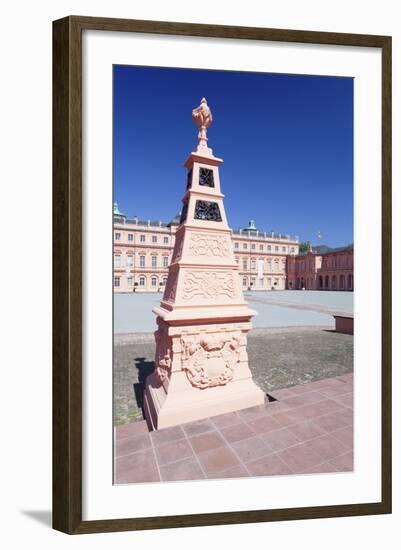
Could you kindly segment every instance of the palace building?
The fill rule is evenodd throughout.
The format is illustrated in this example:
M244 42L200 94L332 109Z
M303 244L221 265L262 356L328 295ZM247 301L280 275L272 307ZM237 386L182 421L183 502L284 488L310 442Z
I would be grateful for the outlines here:
M340 249L331 249L327 247L315 247L303 254L299 254L299 241L297 237L259 230L252 219L246 228L232 231L233 246L243 290L263 290L308 289L353 290L353 246ZM168 223L128 217L119 211L117 203L114 203L114 272L113 283L115 293L144 292L157 292L163 290L167 280L168 269L175 243L175 234L180 222L180 213Z
M353 272L353 245L337 248L330 248L326 246L309 247L309 250L296 256L290 256L287 260L287 284L289 289L322 290L347 290L351 291L354 289Z

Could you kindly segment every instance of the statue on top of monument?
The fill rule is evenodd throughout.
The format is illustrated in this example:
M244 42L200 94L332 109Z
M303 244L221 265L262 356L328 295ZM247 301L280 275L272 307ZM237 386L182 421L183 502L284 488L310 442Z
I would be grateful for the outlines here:
M211 124L213 119L212 117L212 113L209 107L205 98L202 98L199 106L192 111L192 116L193 122L197 125L199 130L198 135L199 142L197 147L207 147L207 134L206 130Z

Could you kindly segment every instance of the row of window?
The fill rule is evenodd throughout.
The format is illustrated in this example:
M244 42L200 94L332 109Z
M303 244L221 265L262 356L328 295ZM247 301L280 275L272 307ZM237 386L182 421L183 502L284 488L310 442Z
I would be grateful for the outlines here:
M345 256L333 256L326 258L323 259L323 267L326 268L332 267L333 268L338 267L351 266L352 264L352 257L349 255Z
M351 255L346 256L332 256L328 258L323 258L322 263L322 269L334 268L339 267L351 267L353 259ZM306 260L295 263L293 269L291 265L289 270L294 270L296 265L296 270L299 272L303 272L307 270L314 271L315 267L314 259L309 259L311 260Z
M248 243L244 242L242 244L242 248L245 250L249 249L248 248ZM239 249L240 242L234 242L234 247L235 249ZM251 245L250 249L252 250L256 250L256 245L255 243L251 243ZM274 252L279 252L280 250L279 246L278 245L274 246ZM284 246L282 246L281 251L282 253L286 253L288 249ZM267 251L272 251L272 245L267 245L266 247ZM259 250L262 251L264 250L264 246L263 244L259 244ZM295 247L291 247L290 249L290 253L295 253Z
M265 282L267 288L275 287L279 285L279 279L266 278L257 278L252 277L248 283L248 277L244 277L242 281L242 286L246 287L250 286L255 288L257 286L260 288L265 287ZM150 279L150 287L156 289L161 286L165 286L167 281L167 277L163 277L162 281L159 283L157 277L153 276ZM137 287L138 285L141 289L146 287L146 277L140 276L138 279ZM120 288L121 284L122 276L114 276L114 288ZM134 288L134 280L133 276L127 276L127 288Z
M115 232L114 235L115 241L121 241L122 236L121 232ZM157 235L151 235L151 240L152 244L156 244L159 242L158 237ZM139 242L144 243L146 243L146 235L144 234L140 234L139 237ZM133 242L134 238L134 237L133 233L128 233L127 238L128 242ZM169 237L167 236L163 236L163 238L161 242L164 244L169 244Z
M121 260L121 254L114 254L114 268L118 268L122 267ZM126 267L132 267L134 264L134 256L129 254L126 257ZM150 267L154 268L158 268L158 255L151 255L151 265ZM146 267L145 263L146 263L146 255L139 255L139 267ZM169 256L162 256L162 267L167 268L169 264Z
M308 289L314 289L316 283L316 288L324 290L324 289L329 290L353 290L353 275L349 273L348 277L343 276L345 275L340 275L338 279L335 275L331 277L327 275L323 277L324 276L319 276L316 282L313 278L296 278L296 288L299 289L305 288ZM292 287L293 282L289 282L289 286Z
M147 237L151 239L151 244L157 244L159 241L159 235L153 235L139 234L139 243L147 243ZM115 241L122 241L122 232L114 232ZM160 242L165 245L169 244L169 236L163 236ZM128 233L127 238L128 242L133 242L134 238L134 233ZM242 250L248 250L248 243L242 242ZM240 242L234 242L234 248L239 250L240 246ZM272 251L273 248L272 245L266 245L266 251ZM274 245L274 252L280 252L280 248L278 245ZM250 249L252 250L256 250L256 244L251 242ZM282 245L281 250L282 254L287 252L287 248ZM264 252L264 245L259 243L259 250ZM296 253L295 247L290 247L290 253Z
M150 280L152 288L158 288L158 286L165 286L167 281L167 277L163 278L162 282L158 283L158 278L153 276L152 276ZM146 279L144 276L140 276L138 280L139 281L137 285L143 289L146 285ZM134 284L134 278L131 276L127 276L127 288L133 288ZM121 276L114 276L114 287L119 288L121 285Z
M278 287L279 285L279 279L275 278L276 279L268 278L261 278L255 279L257 278L252 277L248 283L248 277L244 277L242 281L242 283L243 287L247 287L249 286L253 288L259 287L260 288L264 288L265 286L265 281L266 283L266 288Z
M272 270L272 263L273 265L275 270L280 270L280 265L279 267L280 262L279 259L275 259L273 263L272 258L267 258L266 263L267 261L267 268L268 270ZM243 257L242 262L242 270L246 271L247 269L248 271L248 259ZM251 270L254 271L256 270L256 260L252 259L250 263ZM285 267L286 262L285 258L281 258L282 269L286 268ZM263 268L263 264L264 260L263 258L258 260L261 262ZM239 259L237 257L236 259L237 263L239 263Z
M332 262L323 261L322 264L321 270L331 269L333 268L335 269L344 267L348 269L352 266L352 258L350 257L345 261L330 261ZM313 261L311 262L301 262L297 264L289 265L289 271L293 271L295 270L300 273L307 271L315 271L315 266Z
M299 262L296 266L297 271L302 272L306 271L304 270L314 271L315 267L313 259L312 261L303 262Z
M268 271L272 269L272 263L275 270L280 270L279 263L280 263L279 259L275 259L273 263L271 258L266 259ZM121 258L121 254L114 254L114 268L118 268L122 267ZM126 256L126 260L125 267L132 267L134 264L134 257L131 253ZM151 268L158 268L158 255L151 255ZM146 255L139 255L139 267L146 267ZM162 268L168 268L169 262L169 256L162 256ZM243 257L242 262L242 269L247 271L248 267L248 259ZM256 270L256 260L252 259L250 263L251 270ZM282 266L284 269L286 261L284 257L281 261ZM259 262L264 262L264 259L259 259ZM240 259L236 258L238 264Z

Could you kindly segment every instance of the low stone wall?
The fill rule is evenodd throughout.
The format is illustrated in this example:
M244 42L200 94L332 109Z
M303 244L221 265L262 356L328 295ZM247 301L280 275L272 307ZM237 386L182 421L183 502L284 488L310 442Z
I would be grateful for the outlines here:
M334 315L335 323L335 328L336 332L338 332L346 334L352 334L353 336L354 330L354 320L353 316L344 316Z

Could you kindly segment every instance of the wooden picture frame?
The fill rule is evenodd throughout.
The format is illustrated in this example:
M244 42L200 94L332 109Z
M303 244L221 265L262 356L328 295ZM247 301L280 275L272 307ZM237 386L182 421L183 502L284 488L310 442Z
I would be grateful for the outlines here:
M391 37L381 36L195 24L71 16L53 22L53 528L71 534L260 522L391 513ZM227 38L377 48L381 50L382 64L382 442L382 494L380 502L266 510L254 510L190 515L82 521L82 200L82 158L81 154L82 100L82 34L83 30L95 30L218 38Z

